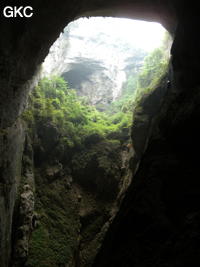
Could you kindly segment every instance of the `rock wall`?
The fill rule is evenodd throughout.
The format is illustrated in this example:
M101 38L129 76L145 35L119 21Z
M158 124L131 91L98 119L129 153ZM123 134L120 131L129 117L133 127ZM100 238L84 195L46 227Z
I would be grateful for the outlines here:
M197 63L198 52L199 38L194 31L197 20L194 16L195 12L192 8L188 10L182 9L181 19L175 36L175 40L172 49L172 61L173 71L171 77L170 89L161 108L159 115L155 117L156 122L148 145L136 174L123 202L120 210L106 236L102 249L97 258L94 266L179 266L196 266L200 263L199 252L199 214L200 210L199 201L199 180L196 175L197 161L196 153L200 146L198 125L200 96L198 79L199 67Z

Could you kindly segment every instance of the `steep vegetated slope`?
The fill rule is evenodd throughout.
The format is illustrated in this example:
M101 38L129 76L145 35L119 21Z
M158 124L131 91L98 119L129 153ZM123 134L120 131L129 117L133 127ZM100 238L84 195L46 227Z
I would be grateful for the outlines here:
M27 125L26 143L23 159L23 178L18 205L16 212L19 223L14 226L16 231L13 259L13 266L21 266L25 265L30 267L81 266L91 266L95 256L101 245L104 236L118 208L131 179L131 173L135 171L147 139L151 121L158 109L165 92L167 83L166 78L162 78L167 69L167 61L165 49L155 49L145 60L144 66L139 74L130 76L123 88L121 96L103 112L98 111L95 107L88 104L87 98L77 96L76 92L68 86L67 82L63 78L56 76L42 79L30 97L28 109L24 112L23 117ZM132 122L135 129L134 144L130 143L130 129ZM132 166L129 170L130 162L135 162Z

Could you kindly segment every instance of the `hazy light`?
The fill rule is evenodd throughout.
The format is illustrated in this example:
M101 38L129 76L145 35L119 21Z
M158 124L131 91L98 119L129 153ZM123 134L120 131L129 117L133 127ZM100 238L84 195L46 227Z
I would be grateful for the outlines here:
M113 95L113 99L119 95L123 84L127 80L128 70L133 67L134 62L137 62L137 66L134 67L139 70L143 64L144 58L151 50L161 46L166 30L158 23L148 22L135 20L103 17L93 17L89 18L81 18L69 24L51 48L48 56L43 64L42 76L56 75L60 75L71 70L76 64L86 62L85 64L91 64L87 62L97 62L101 68L99 76L94 76L98 83L99 77L102 75L112 81L114 89L112 89ZM84 86L87 87L89 82L87 78Z
M93 17L88 19L86 18L82 18L78 20L80 24L79 29L74 29L74 33L83 36L82 37L95 35L99 32L103 32L107 35L112 36L113 39L120 39L126 42L135 44L133 45L145 50L148 51L160 46L166 31L160 23L141 21L128 19L112 18Z

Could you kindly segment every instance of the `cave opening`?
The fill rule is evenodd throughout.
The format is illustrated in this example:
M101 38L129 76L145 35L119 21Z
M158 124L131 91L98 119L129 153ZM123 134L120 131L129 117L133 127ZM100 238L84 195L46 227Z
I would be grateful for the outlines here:
M34 223L29 245L29 252L24 260L22 251L16 246L14 250L14 259L20 263L25 260L27 266L62 266L67 262L69 266L92 266L94 259L109 225L119 208L120 204L131 181L141 155L144 151L150 130L149 123L157 114L168 87L168 80L167 71L171 39L160 25L152 23L155 27L154 34L148 29L142 34L145 22L136 22L134 39L139 43L134 42L124 30L132 20L108 18L91 18L90 27L86 26L90 20L82 18L67 27L52 47L41 69L41 78L38 84L31 94L28 107L22 115L27 125L27 137L23 160L23 169L22 198L28 183L35 193ZM22 225L18 225L19 234L14 242L18 245L24 236ZM30 177L30 160L33 160L34 183ZM103 33L102 24L107 31ZM85 28L83 32L82 24Z
M49 1L47 6L45 1L33 0L35 16L28 20L22 18L10 19L1 17L0 29L1 33L0 46L1 85L0 98L1 128L0 139L0 263L2 267L15 266L81 266L83 261L87 262L97 244L91 240L86 229L90 224L89 231L94 237L103 223L110 219L104 202L97 202L90 194L84 195L81 190L81 186L71 187L74 182L69 168L63 171L62 162L51 162L51 166L42 166L41 162L50 162L47 156L62 150L62 146L57 150L48 148L48 140L54 140L54 144L59 144L55 127L48 123L37 135L37 127L33 128L36 134L25 127L20 117L26 103L26 96L36 82L35 73L47 54L50 47L66 24L75 19L84 15L110 15L159 21L175 36L171 52L172 56L171 77L163 82L169 89L161 109L145 128L149 116L138 113L137 117L141 116L131 131L132 139L137 140L135 150L137 154L137 160L133 157L130 163L137 171L117 214L109 227L109 223L104 225L104 230L108 230L104 239L99 233L98 240L103 244L93 266L97 267L148 266L199 266L199 228L200 222L198 164L197 152L200 146L198 120L200 115L199 102L199 46L200 42L198 32L199 19L198 4L181 1L156 1L150 0L132 1L128 0L94 1L83 0L79 1ZM149 133L142 140L142 128L145 132L148 127ZM77 159L84 166L85 154ZM41 136L46 134L52 138L41 140ZM149 110L148 102L143 101L145 110ZM43 103L37 102L34 107L40 107ZM103 209L105 217L99 216ZM85 243L80 242L83 234ZM140 165L135 162L141 158ZM78 209L84 203L84 209ZM160 95L155 93L151 98ZM59 104L54 101L54 107ZM99 206L98 210L92 208ZM105 156L101 160L105 162Z

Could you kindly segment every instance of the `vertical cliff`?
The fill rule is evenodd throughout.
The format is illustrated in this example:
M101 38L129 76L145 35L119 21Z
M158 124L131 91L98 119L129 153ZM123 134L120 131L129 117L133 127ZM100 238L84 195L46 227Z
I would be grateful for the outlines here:
M144 154L140 165L117 216L106 237L100 253L96 260L96 266L197 266L199 262L199 184L196 153L199 149L199 132L198 128L199 108L199 82L198 78L199 68L197 61L199 61L198 51L199 39L195 32L195 26L197 22L192 6L191 9L183 8L172 49L172 61L173 71L170 78L169 89L159 114L156 118L156 122L151 135L148 146Z
M149 47L142 41L125 34L128 29L117 31L120 24L115 18L93 18L88 19L83 18L70 23L51 48L49 53L42 67L42 76L61 75L65 78L69 85L77 91L78 95L86 97L91 105L107 106L114 100L121 95L123 84L127 79L130 73L134 69L136 75L138 73L149 50L154 48L155 44L150 43ZM137 27L132 22L133 30L133 35L137 35L139 39L142 39L138 33ZM121 23L125 27L131 27L131 21L126 20L122 20ZM140 22L139 26L144 27L144 22Z

